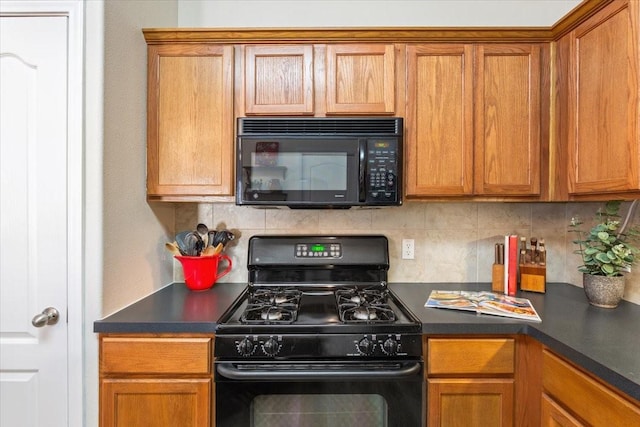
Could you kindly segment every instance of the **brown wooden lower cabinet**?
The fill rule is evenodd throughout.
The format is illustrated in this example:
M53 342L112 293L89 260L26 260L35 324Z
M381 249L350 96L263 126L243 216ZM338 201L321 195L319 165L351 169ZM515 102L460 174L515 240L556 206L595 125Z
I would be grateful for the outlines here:
M427 426L513 426L515 414L514 400L515 396L516 348L516 338L509 336L493 337L428 337L425 342L427 393Z
M484 336L424 336L426 399L426 425L431 426L533 426L554 427L592 426L640 426L640 401L631 398L554 353L532 338L524 335ZM100 427L215 427L215 386L213 382L213 335L153 334L100 334Z
M583 425L596 426L640 426L640 402L625 395L547 349L543 353L543 362L542 383L543 387L542 426L579 426Z
M480 427L489 426L512 426L514 414L514 379L480 379L476 378L458 379L438 379L428 380L428 426L476 426Z
M602 426L640 426L640 401L634 399L559 356L534 339L525 335L501 336L424 336L425 374L427 393L426 425L431 426L538 426L549 427Z
M143 379L103 379L101 386L101 426L106 427L125 427L129 426L144 427L210 427L211 412L211 379Z
M124 335L102 334L100 338L100 427L211 427L215 417L214 400L214 389L212 373L213 335L152 334L136 334Z
M542 397L541 412L541 427L581 427L585 425L581 423L576 419L549 396L543 393Z

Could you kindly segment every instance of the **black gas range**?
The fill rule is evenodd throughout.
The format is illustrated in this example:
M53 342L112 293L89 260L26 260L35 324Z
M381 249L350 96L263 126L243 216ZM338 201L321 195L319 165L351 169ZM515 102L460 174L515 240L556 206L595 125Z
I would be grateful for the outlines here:
M389 267L388 242L386 236L255 236L250 239L248 259L249 286L220 319L216 337L215 356L221 359L254 359L345 358L421 358L421 324L387 286L387 274Z
M389 263L388 240L383 236L254 236L249 240L248 263L248 286L218 321L214 350L216 401L216 426L221 427L242 426L265 427L286 426L309 427L334 425L396 427L422 426L424 397L421 324L387 286Z

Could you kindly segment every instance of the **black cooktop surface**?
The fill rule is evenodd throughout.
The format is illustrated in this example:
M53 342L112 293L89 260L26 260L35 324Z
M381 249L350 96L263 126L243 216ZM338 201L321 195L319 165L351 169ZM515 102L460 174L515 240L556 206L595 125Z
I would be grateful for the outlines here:
M398 333L419 332L421 328L418 320L386 286L389 263L388 239L383 235L303 236L264 235L250 237L248 253L248 287L219 320L218 334L280 333Z
M233 333L314 333L393 332L398 333L420 331L421 325L415 317L386 286L344 285L316 285L293 288L281 287L248 287L219 320L218 334Z

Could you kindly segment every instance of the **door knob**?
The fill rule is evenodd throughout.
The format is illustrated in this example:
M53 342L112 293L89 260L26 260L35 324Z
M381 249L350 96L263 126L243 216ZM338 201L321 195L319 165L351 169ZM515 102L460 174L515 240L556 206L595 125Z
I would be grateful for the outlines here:
M58 310L52 307L49 307L45 309L44 308L43 312L33 317L32 322L33 326L38 327L38 328L43 327L47 325L53 325L57 323L59 318L59 314Z

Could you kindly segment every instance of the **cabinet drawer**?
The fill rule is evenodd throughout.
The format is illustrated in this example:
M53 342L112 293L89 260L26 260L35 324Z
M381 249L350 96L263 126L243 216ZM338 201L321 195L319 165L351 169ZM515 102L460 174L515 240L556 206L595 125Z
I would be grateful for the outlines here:
M212 344L212 338L208 337L171 338L165 337L143 337L139 338L117 337L103 337L101 343L100 369L102 373L190 374L207 374L211 372Z
M557 356L545 350L543 354L543 387L545 392L571 412L590 425L600 425L621 426L640 425L640 403L633 403L579 370Z
M513 338L479 339L442 339L430 338L427 347L428 369L428 375L449 374L510 374L514 373L515 347L515 342Z

